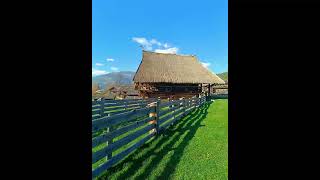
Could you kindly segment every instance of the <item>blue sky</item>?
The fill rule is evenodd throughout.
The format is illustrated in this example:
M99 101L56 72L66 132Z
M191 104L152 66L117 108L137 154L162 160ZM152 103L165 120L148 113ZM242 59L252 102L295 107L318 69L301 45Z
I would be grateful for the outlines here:
M163 0L148 0L93 0L92 3L92 66L93 76L116 71L136 71L142 59L142 50L141 46L146 50L165 53L189 54L196 55L205 67L216 73L224 72L228 70L228 4L227 0L199 0L195 1Z

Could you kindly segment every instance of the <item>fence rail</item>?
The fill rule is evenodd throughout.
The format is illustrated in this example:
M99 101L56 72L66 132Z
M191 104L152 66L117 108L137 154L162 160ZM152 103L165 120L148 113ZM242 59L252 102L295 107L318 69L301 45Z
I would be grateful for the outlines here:
M173 100L166 102L162 102L156 99L142 100L102 100L102 102L97 101L92 103L93 112L92 129L93 134L92 145L93 150L92 157L92 162L93 166L92 173L92 178L95 178L115 164L124 159L125 157L158 134L163 131L186 115L194 109L200 106L206 102L206 97L194 97L189 99ZM124 110L114 111L113 110L124 108ZM97 118L93 117L100 116ZM97 111L100 113L95 113Z
M228 99L228 94L214 94L216 95L211 95L211 98L214 99Z
M98 119L105 116L109 116L122 113L136 109L143 108L141 107L146 107L148 103L155 101L155 99L140 99L138 100L132 99L128 100L108 100L92 101L92 120Z

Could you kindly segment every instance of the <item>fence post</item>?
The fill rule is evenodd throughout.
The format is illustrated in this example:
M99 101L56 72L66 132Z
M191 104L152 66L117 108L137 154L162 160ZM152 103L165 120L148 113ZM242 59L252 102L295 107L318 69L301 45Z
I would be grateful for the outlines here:
M186 108L187 103L186 105L186 100L187 99L183 98L183 107L184 111L183 109L184 113L183 116L187 115L186 114L186 112L187 106Z
M159 123L158 123L160 116L159 118L160 106L161 101L162 100L158 99L156 105L155 114L156 112L155 116L156 122L156 132L158 135L159 131Z
M158 106L157 107L157 102L153 102L149 104L149 107L154 109L155 110L149 113L149 117L153 117L153 119L149 121L149 124L155 124L155 128L149 131L150 134L154 132L158 133L157 128L158 124L157 126L157 118L158 120L157 116L158 112L157 110Z
M124 102L124 109L126 112L127 108L127 102Z
M100 117L103 117L105 115L104 112L104 103L105 103L103 99L101 99L99 103L100 105Z
M107 129L108 132L106 133L111 133L113 131L113 127L112 126L108 127L108 131ZM113 138L111 137L108 141L108 146L110 146L113 142ZM111 159L112 155L112 151L107 154L107 159ZM110 116L109 114L108 116Z

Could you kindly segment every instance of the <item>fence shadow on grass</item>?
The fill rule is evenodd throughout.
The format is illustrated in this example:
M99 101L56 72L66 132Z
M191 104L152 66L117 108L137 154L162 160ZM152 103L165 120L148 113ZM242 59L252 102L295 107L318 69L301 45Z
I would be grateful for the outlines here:
M159 176L155 179L170 179L170 177L174 172L176 167L180 161L185 149L191 140L194 136L199 127L203 126L205 125L201 125L202 120L206 118L207 110L212 102L209 101L201 107L196 109L184 118L179 121L176 125L172 126L164 132L159 136L152 141L157 141L155 145L152 145L152 142L148 143L144 145L135 152L129 156L123 161L114 167L110 168L106 174L102 176L102 179L108 179L107 177L114 172L121 171L125 164L130 162L131 166L121 173L116 179L130 179L142 166L144 170L143 172L133 179L148 179L148 177L157 167L164 157L171 151L173 151L173 155L172 155ZM145 160L152 156L154 157L149 164L145 167L143 167ZM140 151L146 151L137 158L136 155L142 152ZM174 149L173 146L179 141L180 142Z

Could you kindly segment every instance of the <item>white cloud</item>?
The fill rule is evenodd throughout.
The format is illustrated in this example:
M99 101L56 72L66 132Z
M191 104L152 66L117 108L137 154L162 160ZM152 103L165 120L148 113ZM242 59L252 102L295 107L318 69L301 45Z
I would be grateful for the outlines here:
M155 44L159 46L161 46L163 44L159 42L155 39L153 39L149 42L152 44Z
M99 66L103 66L105 65L101 63L97 63L94 65Z
M118 71L120 69L116 67L111 67L110 69L114 71Z
M101 75L109 73L108 72L104 70L92 69L92 76L96 76Z
M161 52L164 50L166 50L170 52L171 52L171 51L176 49L176 51L179 49L175 48L170 49L169 47L170 47L168 43L162 43L158 41L155 39L153 39L149 40L143 37L133 37L132 39L133 41L138 43L139 44L145 49L150 51L154 49L155 49ZM156 47L156 48L154 47L155 45Z
M115 60L111 58L107 58L106 60L110 62L113 62Z
M143 46L146 50L152 50L152 43L147 40L146 38L140 37L133 37L132 40Z
M206 68L207 68L212 64L210 63L209 63L201 62L202 66Z
M176 47L171 47L173 48L161 49L156 49L155 52L160 53L173 54L177 54L177 53L179 49Z

